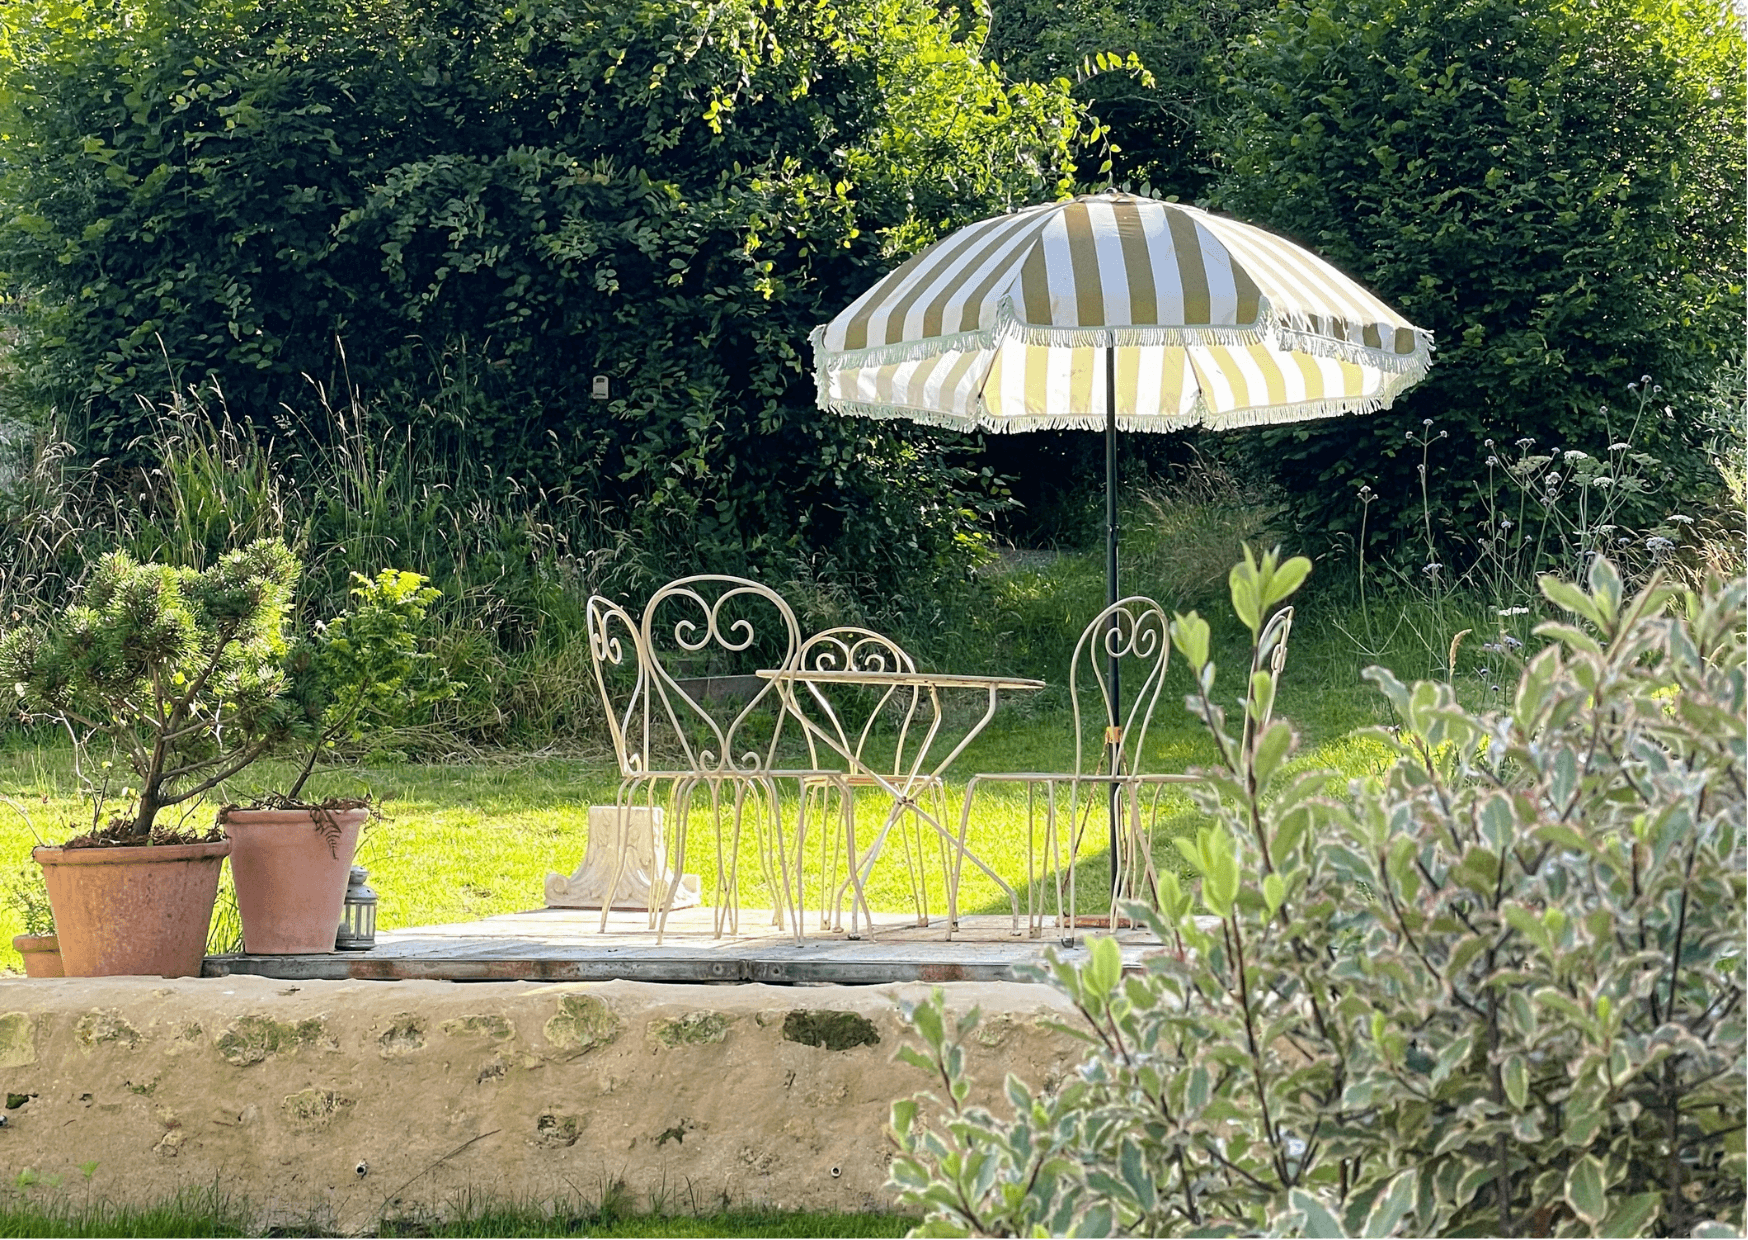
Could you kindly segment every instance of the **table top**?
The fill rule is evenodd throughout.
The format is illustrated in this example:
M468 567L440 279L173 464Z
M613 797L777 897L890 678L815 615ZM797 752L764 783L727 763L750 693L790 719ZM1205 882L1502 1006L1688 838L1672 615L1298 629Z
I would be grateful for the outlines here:
M759 669L753 674L765 680L792 679L811 683L899 687L944 688L1038 691L1047 687L1044 680L1011 677L942 673L837 669L798 669Z

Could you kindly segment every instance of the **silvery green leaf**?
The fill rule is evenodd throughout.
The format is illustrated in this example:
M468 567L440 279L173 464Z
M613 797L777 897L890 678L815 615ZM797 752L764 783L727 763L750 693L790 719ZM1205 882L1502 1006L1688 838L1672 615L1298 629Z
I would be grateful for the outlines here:
M1647 1192L1618 1199L1599 1230L1601 1234L1610 1237L1631 1237L1644 1235L1658 1214L1662 1199L1661 1193ZM1700 1234L1696 1228L1693 1234Z
M1294 1188L1289 1191L1289 1206L1302 1217L1301 1234L1313 1240L1343 1240L1347 1235L1335 1213L1325 1206L1321 1200L1302 1189Z
M1367 1217L1361 1234L1365 1237L1376 1238L1392 1236L1413 1207L1417 1190L1416 1176L1413 1170L1398 1172L1374 1203Z
M1502 1069L1503 1086L1508 1099L1514 1107L1522 1108L1527 1100L1528 1088L1528 1076L1527 1063L1522 1055L1515 1054L1508 1057Z
M1608 1204L1605 1183L1604 1169L1600 1161L1590 1154L1585 1154L1571 1164L1566 1178L1564 1196L1566 1201L1580 1218L1593 1226L1601 1222L1607 1213Z

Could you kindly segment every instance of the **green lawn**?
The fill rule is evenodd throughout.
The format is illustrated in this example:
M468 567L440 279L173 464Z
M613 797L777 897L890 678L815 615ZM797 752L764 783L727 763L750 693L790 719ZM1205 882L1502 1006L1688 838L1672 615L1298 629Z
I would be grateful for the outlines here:
M546 873L573 869L584 854L588 805L611 801L616 783L609 759L505 754L485 760L445 764L401 763L323 769L311 784L315 795L370 792L384 816L366 830L358 854L380 896L379 924L385 928L454 921L540 907ZM0 751L0 853L24 864L35 834L55 843L89 824L90 807L80 805L69 748L46 741ZM1329 766L1351 777L1375 769L1381 755L1374 744L1349 735L1356 726L1385 721L1381 699L1364 685L1295 686L1290 678L1282 707L1302 733L1301 763ZM1047 700L1008 708L960 757L948 789L948 822L958 822L966 775L974 771L1068 770L1074 761L1069 717ZM971 846L1022 893L1027 872L1026 799L1023 787L989 785L977 797L970 829ZM1178 771L1212 758L1211 743L1181 706L1182 686L1172 682L1162 697L1147 743L1147 770ZM1104 824L1094 817L1078 867L1079 901L1088 913L1106 907ZM894 839L875 873L869 896L876 909L897 912L912 906L903 848ZM1169 836L1195 829L1196 817L1186 796L1173 791L1161 803L1154 855L1161 864L1178 865ZM708 897L714 889L713 834L705 812L693 812L686 868L702 875ZM996 884L967 867L962 906L969 912L1005 912L1008 905ZM233 801L285 782L286 767L269 763L252 769L224 790ZM748 851L742 861L742 907L770 907L767 888ZM0 964L20 966L9 939L21 929L14 909L0 909ZM877 828L885 807L871 789L860 796L859 831ZM926 870L934 910L945 908L939 849L933 847ZM817 906L819 855L809 847L809 905ZM190 821L203 821L224 798L216 796L190 813ZM228 894L222 891L215 933L225 936Z
M713 1214L633 1211L610 1201L604 1205L564 1201L526 1204L460 1200L440 1218L406 1217L385 1219L373 1233L386 1237L720 1237L896 1237L905 1235L916 1219L900 1214L840 1214L747 1210ZM157 1206L134 1210L96 1200L81 1206L38 1207L22 1196L0 1203L0 1237L240 1237L260 1234L247 1207L215 1191L186 1193ZM276 1226L266 1234L277 1236L324 1236L337 1234L313 1219L307 1226Z

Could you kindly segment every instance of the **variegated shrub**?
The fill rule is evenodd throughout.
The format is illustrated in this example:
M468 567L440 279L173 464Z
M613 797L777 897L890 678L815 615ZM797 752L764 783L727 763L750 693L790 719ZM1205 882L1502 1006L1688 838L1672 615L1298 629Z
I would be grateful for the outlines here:
M1177 617L1172 635L1198 676L1188 707L1207 721L1222 757L1196 795L1207 825L1180 845L1195 880L1163 874L1158 910L1141 910L1169 946L1126 977L1114 941L1096 939L1084 964L1052 960L1047 977L1077 1004L1089 1055L1068 1081L1041 1093L1009 1077L1007 1115L967 1106L966 1021L948 1028L937 1001L911 1013L925 1047L905 1055L934 1074L941 1090L895 1104L893 1182L906 1206L926 1211L923 1234L1739 1235L1744 1207L1744 587L1740 580L1685 594L1656 583L1629 599L1606 559L1592 562L1587 589L1547 578L1542 589L1574 622L1541 627L1546 646L1523 668L1510 710L1471 712L1445 683L1400 684L1387 670L1369 670L1400 722L1374 735L1388 755L1375 778L1351 781L1290 765L1290 725L1274 717L1273 610L1306 575L1306 561L1248 558L1231 576L1233 603L1254 637L1242 717L1229 722L1217 695L1205 621Z

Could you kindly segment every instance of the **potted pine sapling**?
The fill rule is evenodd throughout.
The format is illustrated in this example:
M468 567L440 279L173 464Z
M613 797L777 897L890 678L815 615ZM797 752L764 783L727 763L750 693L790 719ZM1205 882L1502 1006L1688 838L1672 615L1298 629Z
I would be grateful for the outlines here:
M332 798L313 804L301 798L320 757L340 744L360 742L371 729L400 721L411 708L445 694L416 673L426 657L418 650L418 629L436 592L420 574L390 569L372 579L354 573L350 607L297 644L289 661L291 692L302 732L310 738L296 777L284 793L266 797L247 807L225 806L219 818L231 845L231 865L246 952L254 955L333 952L349 873L361 830L371 812L366 798Z
M123 552L102 557L76 605L48 625L16 628L0 636L0 683L12 682L24 716L57 721L87 753L93 742L104 739L124 758L138 783L121 791L119 812L104 821L111 781L95 789L92 827L59 847L36 847L32 856L42 867L66 975L199 975L227 842L214 827L189 829L187 821L202 796L290 738L295 722L287 695L288 618L299 566L283 544L264 539L225 556L205 572L137 562Z

